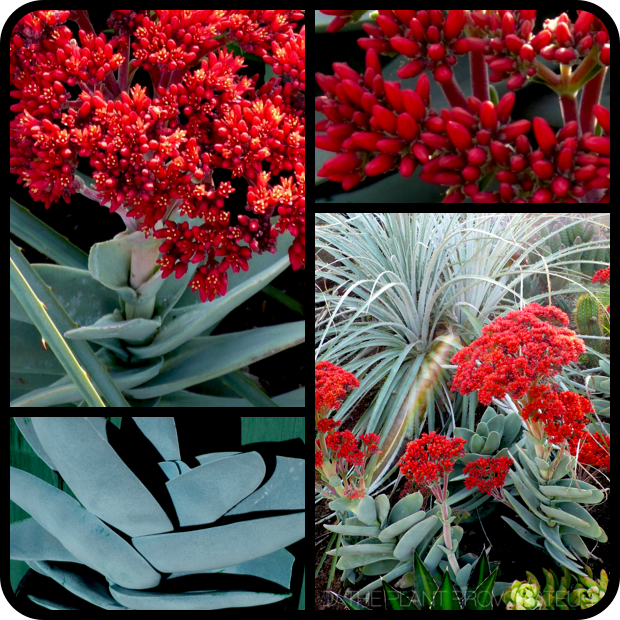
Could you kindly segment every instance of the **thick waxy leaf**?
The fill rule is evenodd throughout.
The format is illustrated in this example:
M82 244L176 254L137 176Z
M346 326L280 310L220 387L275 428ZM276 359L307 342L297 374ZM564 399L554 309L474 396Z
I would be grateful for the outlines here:
M151 398L171 393L221 376L270 356L276 353L305 342L305 321L296 322L215 336L196 338L168 356L157 377L145 384L127 391L129 396L139 399Z
M376 521L377 517L375 501L370 495L365 495L361 501L357 512L357 516L359 520L368 525L372 524Z
M557 561L560 565L566 567L570 572L578 574L585 577L588 576L581 570L580 566L561 553L546 539L544 542L546 549L553 559Z
M10 524L10 559L29 561L49 560L80 563L80 561L61 544L59 540L38 523L35 519L31 518L19 522Z
M138 537L132 539L134 546L157 570L168 573L177 572L198 571L234 565L260 557L292 544L305 536L305 520L304 513L294 514L240 522L227 525L185 532ZM205 554L204 549L210 550Z
M71 565L59 565L52 562L31 562L27 564L36 571L53 579L60 584L67 590L84 600L103 609L110 610L126 610L127 608L113 599L109 592L108 583L99 575L74 571Z
M560 525L557 525L553 528L548 527L547 525L541 522L540 527L541 532L547 541L552 545L560 552L571 559L576 561L578 560L565 546L560 536L559 529Z
M305 510L305 460L276 456L276 468L270 479L253 493L243 500L231 510L227 512L227 516L242 514L259 511L276 510Z
M85 417L38 417L32 419L35 430L44 448L55 464L58 470L87 510L131 536L139 536L171 531L173 526L166 514L152 495L121 459L115 451Z
M377 513L380 524L382 528L390 512L390 504L389 499L386 495L382 494L375 497L375 501L377 509Z
M87 511L74 499L62 491L23 471L10 467L10 498L30 514L41 525L59 540L66 549L85 564L123 587L135 589L146 589L155 587L160 583L161 577L135 549L94 515Z
M566 499L580 502L589 498L592 496L592 491L584 490L575 488L556 486L541 486L540 491L547 496L554 499Z
M133 420L141 431L158 450L164 460L170 461L179 460L181 459L176 428L174 417L133 417Z
M379 535L379 539L385 542L386 541L392 540L410 529L425 518L426 513L422 510L393 524L384 529Z
M329 531L352 536L356 536L375 537L379 536L380 531L379 527L360 526L340 525L324 525L324 528Z
M388 522L392 524L400 520L417 512L422 508L423 498L419 490L417 492L406 496L398 502L391 510Z
M586 522L579 518L562 510L554 508L541 504L540 508L547 516L562 524L578 528L586 528L589 526Z
M180 598L177 593L155 592L138 592L126 589L113 584L110 588L110 593L119 603L135 610L214 610L235 607L252 607L270 604L283 600L291 596L290 594L277 594L262 592L236 591L212 591L184 593Z
M481 454L488 455L492 455L498 448L500 444L501 437L499 433L495 431L491 431L488 436L486 440L485 444L482 450Z
M210 523L216 520L258 488L265 476L266 468L262 457L255 451L201 465L170 480L166 484L177 513L181 527Z
M533 545L542 548L538 541L540 537L533 534L528 530L524 528L520 525L511 519L505 516L502 516L502 519L506 521L518 534L528 542ZM538 527L540 527L541 521L538 522Z
M395 549L395 544L363 544L369 541L365 541L362 543L341 547L327 552L328 555L339 556L359 555L368 554L386 554L391 552Z
M394 556L402 561L410 560L412 551L417 547L427 534L438 528L441 524L439 520L435 515L432 515L416 525L407 532L400 540L394 551Z

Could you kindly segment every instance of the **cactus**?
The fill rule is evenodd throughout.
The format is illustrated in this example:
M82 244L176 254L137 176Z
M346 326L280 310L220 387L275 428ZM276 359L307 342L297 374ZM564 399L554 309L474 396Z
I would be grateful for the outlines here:
M330 508L337 511L356 511L356 516L347 518L339 525L325 525L325 529L345 536L343 547L329 551L328 555L340 557L336 567L344 571L343 578L355 583L364 576L382 575L385 581L390 582L413 569L413 550L423 556L426 567L433 575L446 555L443 533L435 539L435 535L442 529L441 511L439 505L428 511L422 510L423 497L419 491L403 498L391 510L387 495L380 495L374 498L368 495L358 502L339 499L330 503ZM455 549L463 534L463 528L451 525L450 534ZM381 579L377 579L360 590L357 595L363 595L381 586ZM450 498L454 502L469 496L472 492L464 488L458 495Z
M592 241L596 234L596 226L590 222L581 220L574 220L570 222L562 218L553 222L554 232L548 225L541 230L541 235L545 240L542 249L543 255L549 256L567 248L574 248L575 251L562 257L562 261L575 261L565 265L570 269L582 273L584 277L591 278L599 267L594 263L581 261L593 261L605 263L610 263L610 248L597 248L584 250L580 249L581 245ZM530 264L536 263L539 259L535 253L531 253L528 257ZM563 229L568 223L572 224Z
M275 456L275 469L266 480L267 466L259 452L224 452L197 456L194 469L182 461L174 418L125 418L120 431L103 418L70 417L66 418L34 417L14 419L35 452L66 481L77 499L19 468L10 467L10 498L33 517L10 525L10 558L26 561L31 568L47 577L29 593L31 601L52 610L101 608L107 610L206 610L274 604L291 597L289 588L294 557L284 547L304 538L304 460ZM234 587L245 578L250 588Z
M526 570L527 581L523 582L515 581L502 596L502 601L507 604L506 609L511 610L555 610L588 609L600 601L606 593L608 582L608 577L605 570L601 570L599 579L595 581L591 567L585 566L587 576L579 576L571 573L563 566L560 580L552 570L542 569L546 579L545 587L542 589L535 575Z
M604 309L610 304L609 291L600 291L596 296L586 293L579 296L576 302L573 318L578 328L578 333L583 336L591 336L602 337L606 335L605 327L609 331L609 313ZM587 345L600 353L606 354L610 354L610 340L588 339ZM582 356L587 359L590 365L597 365L599 357L590 353Z

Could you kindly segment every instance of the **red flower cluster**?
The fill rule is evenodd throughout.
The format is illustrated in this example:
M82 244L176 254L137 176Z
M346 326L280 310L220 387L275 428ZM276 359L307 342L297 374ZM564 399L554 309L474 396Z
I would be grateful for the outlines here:
M114 10L108 22L115 36L97 35L85 10L35 11L19 21L11 36L11 96L19 101L10 109L18 114L10 124L11 170L47 208L61 198L68 202L75 190L110 206L112 212L122 207L141 229L165 240L161 248L162 275L184 276L190 263L202 263L189 286L205 301L227 293L227 271L247 270L252 253L275 252L277 236L288 231L296 238L289 254L294 270L305 267L305 29L295 33L296 22L304 17L303 11L273 10L155 10L151 16L148 11ZM248 182L246 214L231 220L225 201L235 191L228 180L215 184L212 173L219 167ZM275 77L257 89L257 76L250 78L238 74L244 60L224 48L233 43L272 66ZM96 184L95 193L74 177L80 158L89 158ZM147 71L152 81L152 97L142 85L130 86L138 66ZM170 219L172 212L205 222L197 225L180 224ZM65 20L74 19L80 27L78 44ZM76 98L68 88L77 86L82 90ZM280 215L277 225L270 224L273 215Z
M327 361L321 361L315 364L315 417L317 424L320 419L330 411L337 411L350 390L359 386L359 382L355 376L341 368Z
M433 431L429 434L423 433L420 438L407 444L406 452L401 458L399 462L401 473L410 480L413 478L418 486L431 487L440 484L442 478L454 469L454 460L464 454L465 439L457 437L450 439Z
M610 284L610 267L599 270L595 273L591 281L593 283Z
M610 267L606 267L608 268L597 271L594 275L591 282L593 283L610 284ZM610 312L610 304L607 307L607 312Z
M506 476L512 463L511 457L498 457L496 458L481 458L476 461L468 463L463 470L463 473L467 475L464 482L466 488L469 489L477 487L481 492L491 495L500 501L504 501L501 495L501 490L504 485Z
M317 124L316 147L339 154L325 163L318 175L340 183L348 191L367 178L398 169L403 177L411 177L419 163L423 165L421 180L450 187L444 202L461 202L468 198L477 203L547 203L610 202L610 110L597 104L606 70L595 80L596 70L609 65L609 37L604 25L596 16L582 11L574 26L566 14L546 22L542 31L534 35L536 10L450 10L446 18L443 10L378 10L377 24L363 25L370 37L357 41L367 51L364 75L341 63L334 63L334 76L316 75L317 83L325 95L316 99L315 108L327 117ZM560 93L566 125L556 134L545 120L537 117L533 122L538 148L533 147L526 135L532 126L527 119L509 123L515 99L512 92L495 105L490 99L487 70L491 69L491 82L506 81L509 88L516 91L535 75ZM397 73L401 79L413 78L429 68L453 108L437 112L430 107L428 78L422 74L415 91L401 89L400 83L384 81L378 54L391 55L397 53L409 60ZM474 96L466 98L451 71L459 55L469 54ZM540 62L540 57L563 65L562 79ZM486 191L490 178L499 180L499 191ZM575 95L582 87L584 94L578 114ZM326 13L342 13L339 19L350 19L352 11L322 11ZM603 134L594 132L597 120ZM571 66L581 62L571 76Z
M363 29L374 38L360 40L359 44L364 50L373 49L380 53L388 53L393 49L412 60L398 71L398 78L405 79L415 77L427 68L433 71L433 75L438 82L446 83L452 81L453 73L451 68L457 61L456 57L469 51L466 41L460 38L466 21L465 10L451 10L445 20L442 10L417 11L413 10L395 10L393 16L386 11L377 17L377 26L365 24ZM408 24L410 30L402 34L401 24Z
M569 445L571 454L576 455L580 463L589 465L610 471L610 435L601 436L598 432L594 434L587 432L584 439L581 442L576 438L569 442Z
M372 454L379 454L378 446L379 436L372 433L361 435L358 440L350 431L332 431L326 437L326 443L335 456L345 460L352 465L359 466L363 465L365 458Z
M317 421L316 426L318 431L322 433L328 433L334 431L337 427L341 425L341 421L336 421L332 419L328 418L324 418Z
M541 377L550 377L560 372L561 366L577 360L580 354L585 352L585 344L567 327L569 320L565 313L553 306L542 307L535 302L519 310L510 312L504 317L498 317L491 324L484 327L482 336L453 356L452 363L459 365L452 384L452 390L465 394L479 390L479 401L488 405L494 397L500 399L509 394L514 398L520 398L530 390Z
M529 402L521 411L522 419L534 422L541 422L549 440L554 443L561 444L566 440L573 441L584 437L586 433L585 426L589 420L586 414L594 412L594 408L589 400L573 392L568 391L558 392L556 386L538 385L529 390Z

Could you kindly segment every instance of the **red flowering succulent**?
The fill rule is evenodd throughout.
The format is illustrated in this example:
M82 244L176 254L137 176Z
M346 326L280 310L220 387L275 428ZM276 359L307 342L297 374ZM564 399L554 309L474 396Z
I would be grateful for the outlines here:
M545 432L549 441L560 445L566 440L578 440L586 435L585 426L588 421L587 414L594 413L594 408L589 400L575 393L569 391L559 392L555 386L538 385L530 389L528 403L521 411L522 418L534 424L540 422L544 427Z
M603 23L593 15L581 10L574 25L565 13L555 20L547 20L540 32L534 33L536 10L444 10L378 10L376 24L363 24L369 37L357 41L366 53L366 69L363 75L340 63L334 63L334 76L316 75L317 83L325 95L316 99L315 108L327 117L316 125L315 146L339 154L325 163L318 175L339 183L348 191L367 178L398 169L403 177L411 177L419 163L423 165L421 180L450 187L444 202L461 202L469 197L473 202L536 203L609 202L610 182L610 110L598 104L609 61L609 36ZM526 119L509 122L515 99L513 92L495 104L488 83L507 80L508 89L517 90L536 77L558 93L566 125L555 133L543 118L534 119L533 127L538 146L533 148L527 135L532 124ZM415 92L384 80L378 54L403 56L407 61L397 72L402 80L430 71L452 107L438 112L430 108L430 90L427 76L421 75ZM465 53L469 55L473 94L469 99L455 80L452 68ZM560 64L562 73L558 76L542 60ZM500 189L490 192L488 183L496 178ZM353 11L337 11L349 14L338 19L348 19ZM576 96L583 89L580 108Z
M323 484L315 486L318 491L331 497L338 497L337 485L332 480L336 475L342 483L342 494L349 499L360 499L366 495L364 477L366 464L369 457L374 454L380 454L378 447L380 437L373 433L362 434L358 438L350 431L336 431L341 422L323 416L330 410L339 408L345 387L353 386L352 380L357 381L353 376L328 362L320 362L321 368L314 372L317 376L317 408L315 412L315 420L318 436L315 445L315 467L322 476ZM353 472L348 471L353 467Z
M585 344L567 327L569 320L565 313L552 306L542 307L535 303L496 319L482 329L483 335L452 358L452 362L459 365L451 388L465 394L477 390L481 404L488 404L495 398L501 399L508 394L519 402L521 415L535 444L537 457L542 458L549 455L551 443L557 445L562 452L568 445L586 437L587 432L585 428L594 409L589 400L571 391L559 392L557 385L546 383L546 379L560 373L561 366L576 360L585 350Z
M429 433L424 433L417 439L407 444L406 452L399 461L400 471L409 482L413 481L422 489L426 488L432 493L441 509L441 520L443 524L443 535L446 547L448 561L456 575L459 571L459 567L456 557L454 543L450 535L451 512L448 507L446 501L448 493L448 475L453 470L455 460L465 453L466 440L459 437L448 438L433 431Z
M122 214L129 228L162 239L161 275L183 277L189 265L201 263L189 285L205 301L226 293L228 269L246 271L253 253L276 252L276 237L288 231L296 239L288 252L294 269L305 268L305 30L294 31L304 11L274 10L113 10L108 23L114 35L97 34L85 10L33 11L18 22L11 35L11 96L18 101L10 109L17 114L10 124L10 167L34 197L48 208L62 197L67 203L76 190ZM232 43L272 66L275 77L257 88L258 76L250 78L239 74L245 60L226 49ZM248 183L246 214L232 217L225 204L235 190L229 180L215 181L213 175L216 169L228 170L231 179L243 179ZM80 158L88 158L96 185L91 188L75 175ZM131 84L139 67L149 75L152 85ZM192 225L171 220L173 213L198 221ZM66 24L67 19L79 24L78 41ZM280 215L277 225L270 224L273 215Z
M499 317L482 329L482 336L453 356L452 363L459 365L452 384L452 390L465 394L478 390L480 403L488 404L495 398L502 399L507 393L517 399L523 397L542 377L550 377L560 372L562 366L578 359L579 355L585 351L585 344L568 328L569 320L566 314L554 306L543 307L536 303L532 303L519 310L509 312L505 317Z

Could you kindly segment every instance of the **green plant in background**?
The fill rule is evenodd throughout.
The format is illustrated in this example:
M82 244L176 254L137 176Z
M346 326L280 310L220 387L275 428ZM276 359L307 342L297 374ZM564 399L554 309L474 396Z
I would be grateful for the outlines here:
M498 569L490 566L484 553L462 569L463 573L458 575L455 583L451 577L450 569L446 568L438 583L414 549L414 572L406 574L396 585L406 590L413 587L410 597L408 592L399 592L386 581L382 581L390 610L493 610L493 591ZM351 599L340 597L351 610L368 609Z
M574 219L575 213L572 218L554 218L546 227L542 229L540 234L544 241L539 250L545 257L551 257L560 251L569 250L563 258L567 263L566 267L582 274L584 278L591 279L598 268L598 264L610 262L610 247L588 248L588 243L597 238L604 239L609 243L609 239L605 239L604 229L594 223L580 219ZM530 253L530 260L535 260L535 256Z
M609 355L610 349L610 339L601 339L610 334L610 316L609 312L610 300L610 291L609 287L610 275L610 268L598 271L593 277L591 282L599 285L590 293L583 294L577 299L573 316L581 334L585 337L590 336L596 337L588 340L589 345L597 352ZM596 366L601 356L588 354L583 361L591 366ZM605 288L599 288L605 284Z
M544 588L541 588L539 581L533 573L526 571L527 581L515 581L501 597L508 610L558 610L587 609L592 607L604 597L608 586L608 577L605 570L601 570L600 579L595 579L591 567L585 566L586 575L576 575L568 571L565 567L561 567L562 575L559 579L553 570L542 569L546 580Z

